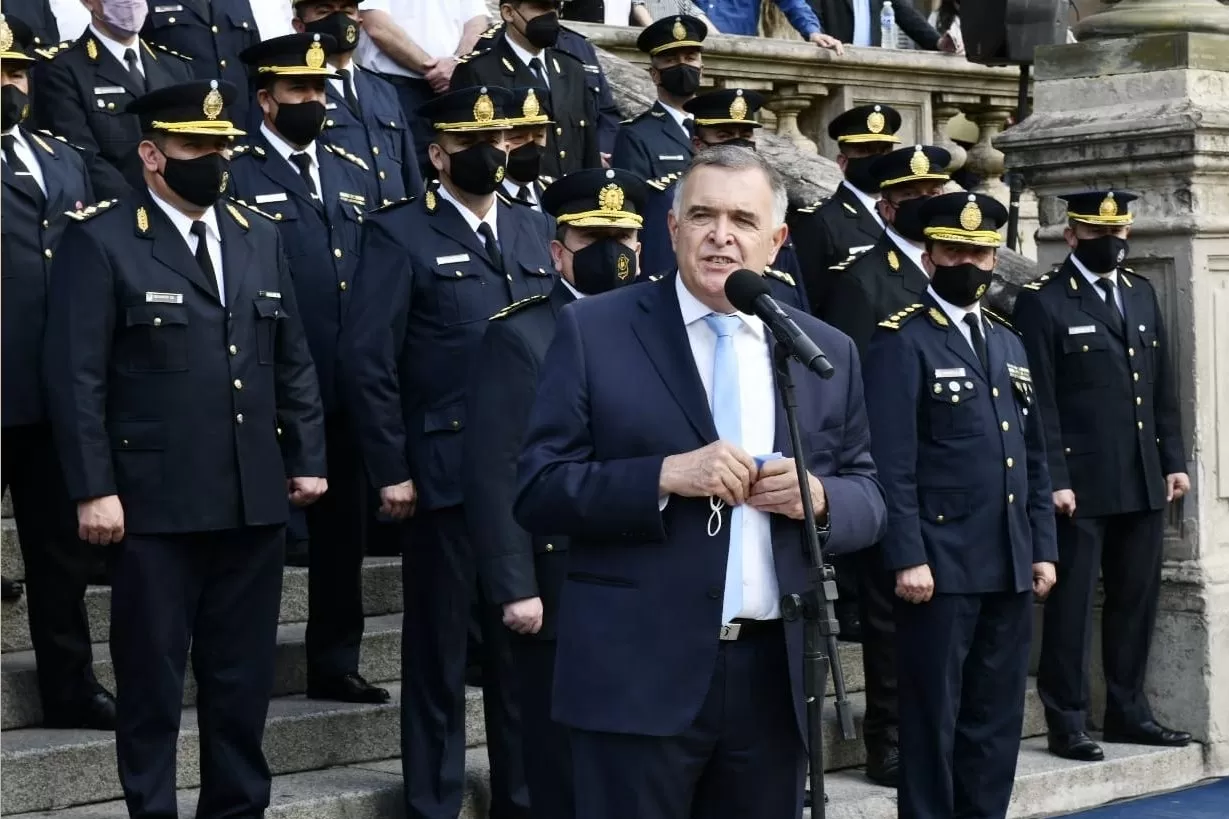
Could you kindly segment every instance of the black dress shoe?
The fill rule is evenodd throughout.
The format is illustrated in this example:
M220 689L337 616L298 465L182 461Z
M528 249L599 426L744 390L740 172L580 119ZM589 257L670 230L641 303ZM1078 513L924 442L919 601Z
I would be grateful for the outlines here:
M387 689L372 685L357 673L349 673L340 676L309 681L307 693L307 697L313 699L321 699L355 703L380 704L390 702L391 696Z
M1086 733L1082 731L1070 733L1048 733L1048 745L1050 753L1065 759L1080 761L1100 761L1105 757L1102 748Z
M73 706L58 708L44 716L44 726L51 728L86 729L108 731L114 731L116 727L116 706L114 698L108 691L100 688L87 698Z
M866 775L868 779L877 784L887 787L896 788L899 782L899 751L896 745L883 745L876 747L869 748L867 752Z
M1153 720L1149 720L1136 726L1111 728L1107 726L1104 732L1104 742L1124 743L1168 747L1182 747L1187 745L1193 740L1190 733L1166 728Z

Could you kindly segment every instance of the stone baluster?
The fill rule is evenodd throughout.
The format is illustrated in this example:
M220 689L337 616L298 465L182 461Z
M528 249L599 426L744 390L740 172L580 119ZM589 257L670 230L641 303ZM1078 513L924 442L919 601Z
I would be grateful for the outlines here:
M944 99L943 95L936 95L933 104L934 140L933 144L946 150L951 154L951 163L948 169L950 174L964 167L967 161L967 151L961 146L952 140L947 131L948 124L953 118L961 113L961 109L958 105Z
M1133 36L1165 32L1212 33L1229 34L1229 11L1219 0L1184 0L1177 2L1170 0L1121 0L1108 9L1084 18L1072 28L1080 41L1103 38Z
M776 117L776 134L789 139L801 150L813 154L818 153L818 145L799 129L798 117L812 105L815 97L827 95L827 86L810 83L777 85L775 92L768 96L766 106Z
M994 146L994 139L1004 130L1007 121L1013 112L1012 108L991 103L966 108L966 115L978 125L980 130L979 141L967 154L966 165L967 169L981 176L982 180L976 191L993 197L1006 205L1010 202L1010 190L1002 179L1005 168L1005 155Z

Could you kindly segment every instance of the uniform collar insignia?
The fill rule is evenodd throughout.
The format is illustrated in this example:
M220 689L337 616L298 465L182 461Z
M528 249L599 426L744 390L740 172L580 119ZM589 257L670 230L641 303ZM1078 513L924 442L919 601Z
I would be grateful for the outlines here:
M142 206L137 209L136 216L136 222L137 228L141 235L145 235L149 233L150 227L149 217L146 208Z
M887 260L890 268L894 271L899 271L900 267L901 267L898 255L895 250L889 250L887 256Z
M928 310L928 315L935 324L941 327L949 327L949 322L946 316L936 308L933 307Z
M236 223L240 225L243 229L247 230L250 226L247 220L233 204L227 203L226 209Z
M86 48L87 55L91 61L97 61L99 57L99 52L97 42L91 37L87 39Z
M425 207L429 213L434 213L437 207L437 198L435 192L432 190L427 190L424 196Z

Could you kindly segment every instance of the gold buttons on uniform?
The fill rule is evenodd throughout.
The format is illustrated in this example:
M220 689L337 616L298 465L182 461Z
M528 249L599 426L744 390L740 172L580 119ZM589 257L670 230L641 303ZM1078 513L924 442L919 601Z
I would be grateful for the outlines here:
M378 156L380 153L379 147L377 146L372 146L372 152L373 156Z
M1138 421L1137 424L1138 429L1142 430L1144 427L1144 425L1142 421Z
M1133 346L1132 348L1128 348L1128 352L1129 356L1134 357L1135 353Z
M378 177L382 180L386 179L386 175L385 171L381 170L380 170L378 174Z
M581 127L585 127L587 122L583 119L579 121L579 126Z
M1008 503L1014 503L1014 494L1009 494L1007 498Z
M992 396L996 398L999 397L999 391L997 387L993 387L992 390Z
M325 123L325 126L330 128L335 126L335 121L331 119L327 119Z
M1014 465L1014 459L1010 457L1009 456L1006 460L1006 466L1011 469Z
M951 402L954 404L959 403L960 399L958 395L952 395L951 398Z
M452 428L457 430L460 426L460 422L456 420L454 420L450 422L451 429Z
M1089 346L1087 345L1083 345L1082 348L1082 352L1088 352L1089 350Z
M464 273L460 270L456 270L458 271L455 271L455 275L458 277L463 277Z
M1137 406L1143 405L1142 404L1142 397L1137 396L1135 400Z
M339 284L339 289L342 291L346 291L348 286L346 281L341 281Z
M219 30L218 26L214 25L210 27L213 34L218 34Z
M162 322L162 318L160 317L155 317L153 321L153 325L157 327L157 326L161 326Z
M339 248L334 248L333 255L337 258L342 258L344 252Z
M545 551L549 552L553 552L554 548L553 544L548 543L545 547Z
M557 136L561 136L564 130L560 127L556 127L556 132Z
M124 447L128 447L129 445L129 440L124 438L121 442L121 446Z
M1137 372L1133 372L1133 380L1137 382L1139 381L1139 373Z
M221 59L219 64L222 69L225 69L227 66L227 62L225 59Z
M48 220L43 220L42 225L43 229L49 228L50 224Z
M562 149L559 153L560 158L566 158L566 151Z
M44 249L44 254L45 258L49 259L53 258L53 252L50 248Z
M941 523L945 522L945 516L941 514L936 516L936 522Z
M238 349L236 345L232 344L228 347L229 354L233 356L238 354Z
M1064 453L1066 454L1070 454L1071 453L1071 449L1068 447L1064 449Z
M233 382L234 388L237 390L241 390L243 387L242 381L239 379L235 379Z
M1004 420L1001 424L1001 429L1005 432L1009 430L1010 426L1008 422Z
M237 424L244 424L244 417L242 413L238 413L235 418Z
M173 24L176 22L176 18L172 16L168 18L167 22L171 24Z

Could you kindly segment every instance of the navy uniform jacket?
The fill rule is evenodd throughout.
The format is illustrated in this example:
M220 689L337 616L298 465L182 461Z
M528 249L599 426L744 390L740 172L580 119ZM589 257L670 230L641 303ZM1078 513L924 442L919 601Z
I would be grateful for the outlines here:
M588 730L673 737L690 725L710 689L717 657L728 540L728 517L718 538L708 536L709 499L672 496L664 510L659 507L658 482L664 456L705 447L718 437L682 320L673 276L575 302L563 310L545 360L518 467L517 520L532 533L564 533L572 538L558 621L553 717L565 724ZM786 312L830 357L836 374L822 383L792 361L807 468L823 478L831 512L827 551L838 554L871 546L883 532L884 501L874 474L857 353L847 338L807 314L785 307ZM771 533L776 574L782 596L808 588L801 523L773 515ZM800 732L803 724L801 620L784 623L795 707ZM783 408L777 400L774 450L793 458Z
M18 125L43 174L46 195L41 202L34 201L6 161L3 165L2 219L0 219L3 289L0 305L3 313L0 323L3 332L0 394L3 426L39 423L45 419L41 358L46 315L47 286L53 257L69 218L65 212L79 209L93 202L93 195L83 161L75 149L51 136L32 132Z
M466 428L466 390L470 367L490 317L511 302L549 292L555 281L548 245L554 229L548 217L496 195L497 228L504 268L495 267L479 237L454 206L429 189L420 200L394 205L369 215L365 224L362 253L355 279L356 289L343 336L342 373L372 486L382 487L413 479L418 493L418 508L422 512L461 504L462 433Z
M129 197L141 183L141 163L135 149L141 138L138 116L123 113L128 104L143 93L134 83L125 66L101 45L89 29L76 42L63 44L50 51L51 58L36 65L32 85L37 91L32 97L31 119L37 126L61 135L81 148L89 171L95 195L101 198ZM193 79L188 62L180 57L141 41L139 46L148 92Z
M983 320L990 374L988 378L971 346L928 294L896 320L886 320L869 345L864 372L874 458L888 503L888 528L881 545L886 569L893 571L929 563L938 594L970 594L1028 591L1032 586L1032 563L1057 560L1051 485L1046 465L1044 436L1022 341L1002 320L985 310Z
M121 204L111 200L86 209L65 232L52 271L45 353L49 410L70 498L75 501L118 494L123 505L127 532L138 534L189 533L285 523L288 514L287 477L325 475L323 418L316 380L278 230L272 222L238 204L222 201L215 208L222 241L226 307L213 293L186 242L147 192Z
M1049 448L1049 466L1055 488L1075 491L1078 515L1091 517L1162 509L1166 502L1165 475L1187 471L1171 352L1153 286L1146 278L1119 267L1118 281L1125 308L1126 336L1118 329L1099 290L1088 284L1069 259L1063 266L1022 289L1013 313L1028 350Z
M61 39L56 18L48 0L5 0L3 13L16 17L29 26L34 36L33 44L36 49L49 48L59 43Z
M535 211L541 213L541 200L546 188L556 180L552 177L545 175L541 175L529 185L534 198L530 206ZM500 192L509 199L516 199L520 183L505 176L505 184L501 186ZM512 185L510 191L508 185Z
M394 87L386 80L352 63L361 117L350 110L342 94L331 81L326 83L328 113L319 142L344 148L349 153L360 157L373 170L378 186L378 198L373 201L372 208L420 195L423 189L423 181L418 164L414 140Z
M352 292L351 287L359 256L363 216L377 196L374 176L360 158L330 146L316 145L322 189L321 200L313 200L297 169L281 157L260 132L247 145L237 146L230 170L233 196L272 216L280 230L326 413L340 408L336 375L339 337Z
M834 266L834 277L826 296L819 304L819 316L852 338L860 351L864 354L880 321L920 300L929 287L929 277L884 233L874 247L858 256Z
M560 280L548 296L535 296L512 305L493 316L484 335L471 373L467 405L468 433L465 440L463 478L466 517L478 562L478 575L488 601L498 605L539 595L543 601L544 617L537 639L553 639L560 595L565 576L569 539L563 536L529 534L517 524L512 512L517 490L516 462L537 391L539 371L554 334L558 313L576 298Z
M667 112L660 102L655 102L651 108L634 118L621 123L616 139L614 151L610 163L612 167L625 169L647 180L682 172L688 165L694 153L690 139L671 114Z
M548 128L547 149L542 161L542 172L558 178L578 169L601 167L598 140L597 101L587 85L585 68L581 61L564 51L547 48L539 56L544 66L549 85L553 126ZM451 80L451 89L458 89L479 86L518 87L541 86L540 82L507 44L505 33L495 35L489 48L459 58Z
M234 123L246 123L254 100L249 88L246 66L239 58L240 52L262 41L248 0L149 0L150 11L141 35L152 44L158 44L192 59L190 66L196 79L222 79L235 85L240 91L229 111Z
M880 240L884 231L875 217L845 184L841 184L830 197L794 211L788 220L796 245L804 281L812 301L812 308L816 315L823 315L825 301L841 272L832 268L850 257L867 251Z

